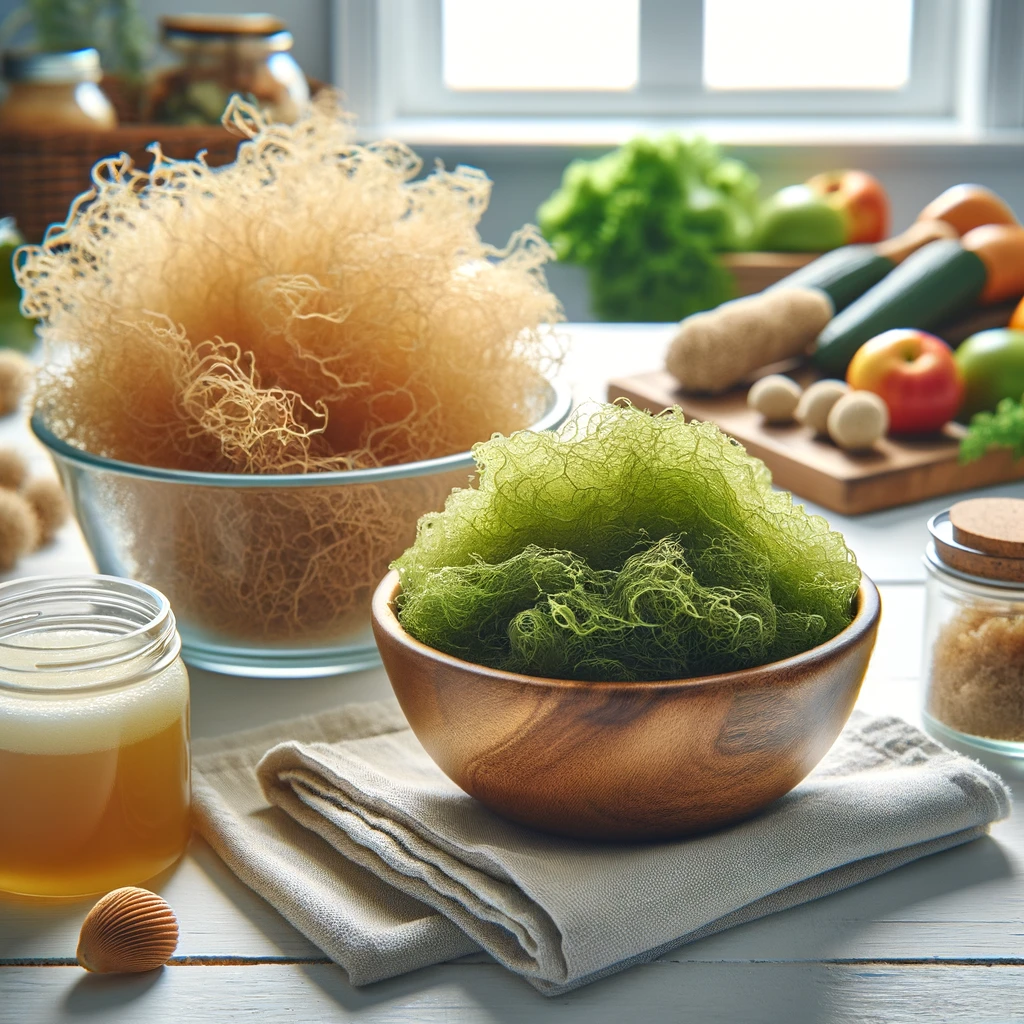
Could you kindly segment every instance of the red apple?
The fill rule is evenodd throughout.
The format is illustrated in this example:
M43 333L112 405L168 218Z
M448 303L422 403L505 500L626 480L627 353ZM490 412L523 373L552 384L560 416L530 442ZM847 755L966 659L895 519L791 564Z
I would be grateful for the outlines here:
M964 383L952 350L942 339L923 331L912 329L892 329L872 338L857 350L847 369L847 381L853 389L872 391L884 400L890 411L890 433L921 433L935 431L951 420L958 410L964 394Z
M882 185L873 175L861 170L837 170L818 174L807 180L806 184L846 217L848 225L847 243L874 243L888 237L890 216L888 197Z

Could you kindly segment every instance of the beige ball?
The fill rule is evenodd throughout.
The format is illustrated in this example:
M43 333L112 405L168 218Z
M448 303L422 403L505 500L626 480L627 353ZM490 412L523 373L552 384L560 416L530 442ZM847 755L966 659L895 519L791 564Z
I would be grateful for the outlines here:
M19 406L31 383L34 372L33 364L21 353L11 350L0 350L0 415L6 415L15 411Z
M40 543L51 540L61 526L68 520L70 513L70 506L63 488L56 479L41 477L28 481L22 492L32 509L38 521Z
M40 530L36 515L28 501L21 495L13 491L0 489L0 570L8 570L14 567L19 558L33 550L37 546Z
M852 451L869 449L886 434L889 423L889 413L885 402L876 394L866 391L851 391L836 402L829 413L827 421L828 434L839 447Z
M770 374L756 381L748 391L747 402L748 406L761 414L767 423L786 423L792 421L802 393L800 386L790 378L779 374Z
M27 475L27 466L22 456L15 450L11 448L0 448L0 488L16 490L21 487Z
M818 434L826 434L828 416L832 408L839 399L850 391L849 385L841 380L826 379L813 383L803 392L795 412L795 418L799 423L812 429Z

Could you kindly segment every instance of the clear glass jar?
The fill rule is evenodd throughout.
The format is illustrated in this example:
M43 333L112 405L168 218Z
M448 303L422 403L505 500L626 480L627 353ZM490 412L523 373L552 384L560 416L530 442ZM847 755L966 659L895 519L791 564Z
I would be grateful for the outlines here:
M0 891L39 896L83 896L145 881L173 864L182 855L190 834L189 687L173 614L164 595L135 581L106 576L24 578L0 587Z
M152 98L152 118L158 121L181 124L218 124L229 99L234 92L252 100L276 122L293 123L310 101L309 87L301 70L289 52L294 41L281 20L265 14L213 15L186 14L161 17L161 27L164 45L179 57L180 65L163 73L156 83Z
M116 128L117 117L113 106L100 88L101 69L99 53L93 48L61 53L31 52L8 52L3 55L2 71L9 93L0 108L0 127L31 132L47 132L57 130L98 130Z
M964 571L950 563L951 551L957 551L946 511L928 522L933 538L925 552L926 590L924 651L924 719L927 729L938 739L955 748L997 755L1001 758L1024 759L1024 583ZM985 569L985 559L973 551L975 569Z

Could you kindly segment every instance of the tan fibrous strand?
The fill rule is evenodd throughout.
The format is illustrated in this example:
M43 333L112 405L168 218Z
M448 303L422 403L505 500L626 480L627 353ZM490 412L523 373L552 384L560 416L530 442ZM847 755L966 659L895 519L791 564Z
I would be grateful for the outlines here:
M356 144L352 121L328 93L294 126L267 124L257 110L235 97L225 113L225 123L244 137L234 164L211 170L201 160L169 161L156 145L148 172L121 157L96 164L92 189L74 202L65 224L52 228L41 245L20 249L16 268L25 314L40 319L45 358L34 401L56 434L78 448L127 462L185 470L267 475L315 473L402 464L468 450L475 442L530 425L543 414L546 378L561 359L561 344L550 328L563 314L542 273L551 252L535 227L523 227L502 250L482 242L477 228L492 186L482 171L463 166L422 175L419 158L400 142ZM413 538L416 519L468 477L464 471L444 479L425 477L401 495L396 485L246 491L154 485L126 478L106 481L129 572L164 590L182 617L201 614L204 625L242 637L281 640L364 625L369 594L388 564Z

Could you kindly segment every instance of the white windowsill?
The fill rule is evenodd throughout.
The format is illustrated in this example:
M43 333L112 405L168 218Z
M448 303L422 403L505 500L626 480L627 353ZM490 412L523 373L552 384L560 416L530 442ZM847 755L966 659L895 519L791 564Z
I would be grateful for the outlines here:
M683 119L533 118L417 118L408 117L367 128L361 134L368 138L397 138L413 146L443 146L533 148L589 148L618 146L636 135L675 132L703 135L728 146L797 148L825 146L830 147L1024 147L1024 129L976 129L951 119L928 119L874 118L870 119L818 118Z

